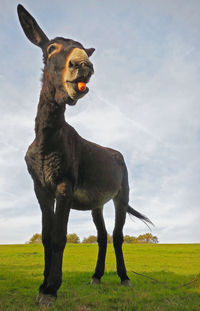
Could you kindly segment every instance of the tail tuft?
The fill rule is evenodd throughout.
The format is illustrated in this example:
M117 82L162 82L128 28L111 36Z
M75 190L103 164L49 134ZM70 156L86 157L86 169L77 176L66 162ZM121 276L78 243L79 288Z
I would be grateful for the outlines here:
M153 226L155 225L149 220L149 218L142 214L137 211L130 206L128 204L128 206L127 213L128 211L129 215L132 215L138 218L144 222L151 231L150 225L149 227L148 223Z

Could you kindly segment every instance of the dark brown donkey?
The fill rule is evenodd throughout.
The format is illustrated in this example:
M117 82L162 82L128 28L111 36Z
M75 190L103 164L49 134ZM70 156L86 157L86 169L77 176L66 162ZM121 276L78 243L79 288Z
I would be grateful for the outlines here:
M62 281L62 264L63 252L66 244L67 226L70 209L83 210L91 210L92 216L97 229L99 250L96 268L91 280L91 284L99 284L104 272L107 243L107 234L103 217L103 205L113 198L116 213L115 220L115 227L113 233L113 242L116 255L117 271L123 285L130 286L130 281L127 275L122 251L123 235L123 227L125 223L126 214L129 213L139 218L145 222L151 223L149 219L129 206L129 191L127 169L123 157L118 151L100 146L84 139L66 122L64 116L66 104L73 105L89 91L88 87L83 91L79 91L78 82L88 83L92 74L94 73L93 66L89 59L93 52L93 48L87 49L81 44L72 40L59 37L49 40L32 16L24 9L22 5L18 5L18 14L21 25L26 35L31 42L42 49L44 62L42 86L35 124L35 139L28 149L25 159L34 183L34 189L42 211L42 240L44 247L45 257L44 280L39 289L38 303L49 305L55 298ZM56 207L53 206L56 201Z

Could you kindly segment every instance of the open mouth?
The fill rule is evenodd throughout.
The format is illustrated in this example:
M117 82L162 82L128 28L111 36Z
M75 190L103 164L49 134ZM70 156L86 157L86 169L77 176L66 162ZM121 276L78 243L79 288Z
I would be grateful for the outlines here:
M87 86L88 81L89 83L90 78L94 72L93 66L91 62L89 60L87 53L82 49L77 48L73 48L71 52L67 55L65 65L63 69L62 76L62 82L64 89L72 100L76 101L82 97L89 92L89 88Z
M86 85L89 81L89 78L84 77L80 77L72 81L67 80L66 83L70 83L69 84L75 91L79 96L84 95L87 93L88 93L89 89Z

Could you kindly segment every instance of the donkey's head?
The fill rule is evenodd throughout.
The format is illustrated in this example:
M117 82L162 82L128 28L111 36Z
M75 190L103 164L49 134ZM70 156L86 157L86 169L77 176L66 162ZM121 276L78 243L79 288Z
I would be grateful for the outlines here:
M22 5L18 5L18 14L20 22L25 34L30 41L41 48L43 52L43 59L45 64L43 82L45 88L48 88L49 93L58 104L65 103L71 105L76 104L77 100L85 95L89 90L87 86L84 90L79 90L78 85L79 82L88 83L92 74L94 73L93 66L89 59L89 58L93 53L95 49L94 48L86 49L78 42L72 40L58 37L50 41L35 20Z

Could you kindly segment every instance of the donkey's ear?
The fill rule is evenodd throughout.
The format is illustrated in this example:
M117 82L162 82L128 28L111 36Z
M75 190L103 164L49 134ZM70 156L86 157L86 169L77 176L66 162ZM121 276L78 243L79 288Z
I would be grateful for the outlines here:
M91 55L92 55L95 50L94 48L88 48L90 49L85 49L86 52L89 58Z
M25 34L30 41L34 44L42 48L44 47L44 46L49 40L45 34L39 26L36 21L28 12L23 6L19 4L17 7L18 14L20 22Z

